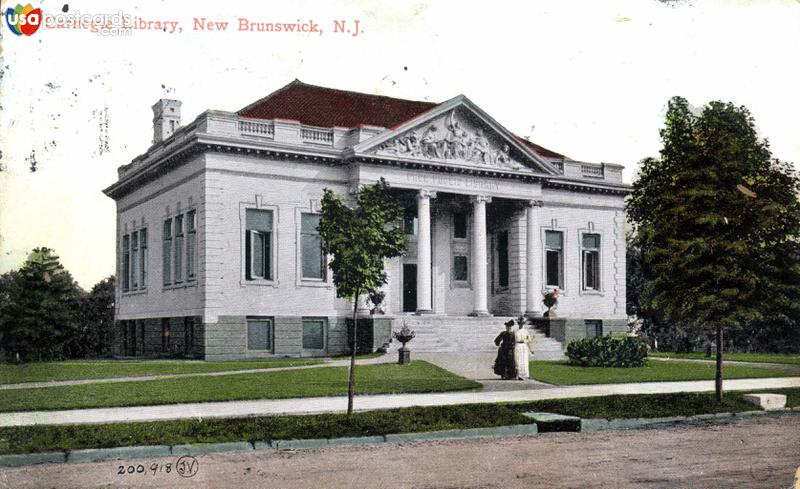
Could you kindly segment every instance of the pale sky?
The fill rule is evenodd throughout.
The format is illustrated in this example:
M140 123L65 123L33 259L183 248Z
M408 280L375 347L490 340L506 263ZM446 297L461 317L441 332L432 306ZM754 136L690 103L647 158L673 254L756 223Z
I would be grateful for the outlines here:
M681 94L696 106L718 99L748 106L777 158L800 163L800 135L797 120L800 109L800 0L663 2L658 0L474 2L458 1L302 1L172 2L141 0L131 7L129 2L91 1L69 2L69 13L123 13L149 20L178 21L183 32L135 31L129 36L108 37L85 31L40 28L33 36L13 36L3 18L0 132L0 273L17 268L34 246L52 247L85 289L114 271L115 204L100 191L116 180L116 169L147 149L152 137L152 104L160 98L181 99L184 124L206 109L237 110L296 78L313 84L410 99L442 101L463 93L512 132L531 137L532 141L579 160L625 164L625 181L631 182L639 159L658 155L658 133L669 97ZM238 32L240 17L263 22L315 21L324 34ZM226 32L193 31L195 17L230 22ZM333 33L333 20L359 20L363 32L356 36ZM66 0L30 2L48 14L60 13ZM39 170L28 171L32 151ZM17 2L1 1L3 11Z

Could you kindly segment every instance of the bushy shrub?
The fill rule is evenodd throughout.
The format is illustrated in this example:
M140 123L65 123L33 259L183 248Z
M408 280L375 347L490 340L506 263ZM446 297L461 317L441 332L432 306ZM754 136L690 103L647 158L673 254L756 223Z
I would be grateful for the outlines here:
M647 343L639 337L605 335L592 338L586 338L572 341L568 344L566 352L570 363L582 366L618 367L640 367L646 364L648 349Z

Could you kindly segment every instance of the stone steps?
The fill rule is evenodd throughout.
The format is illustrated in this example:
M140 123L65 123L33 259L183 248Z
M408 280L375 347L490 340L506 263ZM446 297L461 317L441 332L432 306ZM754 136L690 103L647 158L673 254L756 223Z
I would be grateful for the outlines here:
M396 319L393 323L393 330L399 330L405 321L409 328L416 332L416 336L408 345L412 351L423 352L495 352L494 338L504 329L504 323L513 317L483 317L439 316L409 316ZM534 359L557 360L563 358L563 347L556 339L546 337L543 333L529 327L534 343ZM390 351L396 351L401 345L394 340L390 346Z

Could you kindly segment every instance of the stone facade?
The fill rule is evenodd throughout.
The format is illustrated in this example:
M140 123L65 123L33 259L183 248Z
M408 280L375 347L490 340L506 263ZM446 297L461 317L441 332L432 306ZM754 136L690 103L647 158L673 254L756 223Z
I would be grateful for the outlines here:
M572 318L535 318L532 320L536 328L542 331L546 332L547 336L556 340L565 345L574 340L587 337L587 321L591 322L600 321L601 329L601 334L627 333L629 330L626 319Z
M117 356L126 357L135 357L139 356L173 358L179 357L188 358L203 358L205 354L205 336L201 317L168 317L164 318L152 318L133 320L118 320L118 328L114 337L114 352Z
M563 343L586 334L586 321L602 321L603 333L625 329L625 272L624 199L630 189L622 182L620 165L579 163L512 135L462 95L439 105L380 99L389 114L415 109L420 113L395 121L364 118L363 124L323 127L302 122L303 113L256 119L252 114L266 114L271 98L302 88L313 106L314 97L330 97L329 89L292 84L238 113L209 111L152 146L145 154L119 169L119 181L104 191L117 202L118 354L126 356L183 355L211 359L330 355L346 352L346 321L353 303L337 298L329 269L316 278L304 278L303 255L308 238L302 234L302 219L317 213L325 187L346 196L357 187L385 178L407 210L408 250L403 257L387 262L385 313L373 322L374 349L389 341L392 325L407 314L446 316L540 316L542 293L557 286L561 293L558 311L564 326L551 327L554 337ZM349 106L367 95L336 91L343 108L328 115L334 119L359 111ZM560 236L559 274L547 273L556 262L547 250L554 231ZM254 211L268 217L269 230L252 231L248 220ZM267 269L254 272L254 252ZM186 324L193 324L191 339L187 341ZM263 240L257 250L249 239ZM546 283L556 275L558 284Z

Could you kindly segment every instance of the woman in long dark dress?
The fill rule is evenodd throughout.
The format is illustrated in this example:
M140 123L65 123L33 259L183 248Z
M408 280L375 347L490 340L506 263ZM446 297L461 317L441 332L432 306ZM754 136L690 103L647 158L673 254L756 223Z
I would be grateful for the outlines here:
M511 320L505 323L506 331L500 333L494 341L498 347L498 352L494 366L494 373L500 376L504 380L515 379L517 376L517 367L514 359L515 337L513 329L515 321Z

